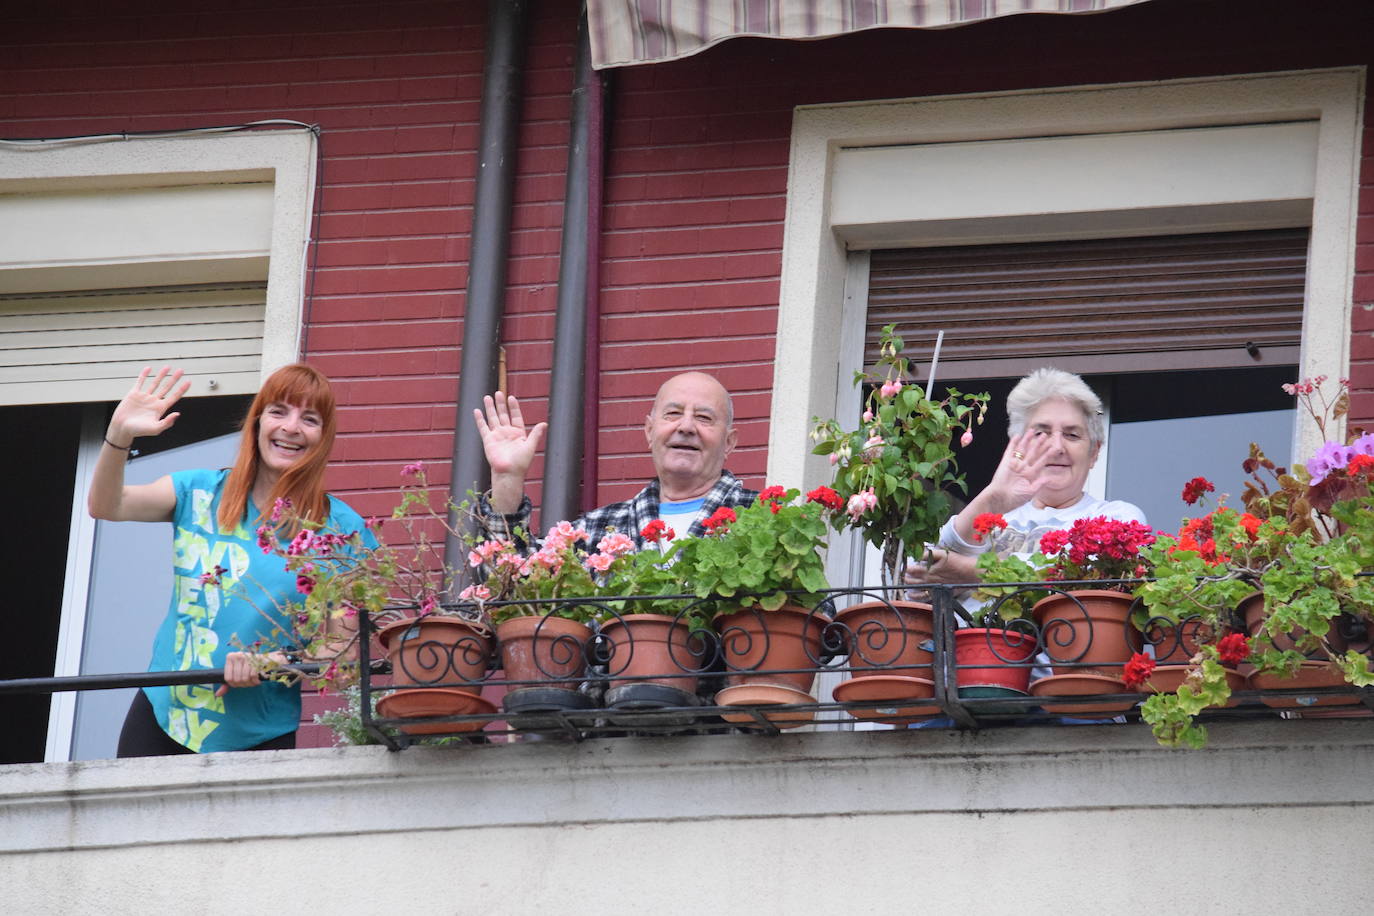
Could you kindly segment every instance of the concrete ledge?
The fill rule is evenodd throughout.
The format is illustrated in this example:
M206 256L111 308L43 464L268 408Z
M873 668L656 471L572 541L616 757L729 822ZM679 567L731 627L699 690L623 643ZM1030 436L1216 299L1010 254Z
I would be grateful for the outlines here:
M548 742L387 752L380 748L325 749L0 767L0 854L309 836L323 827L335 837L422 831L749 819L1163 809L1261 809L1374 804L1374 788L1365 771L1374 748L1374 720L1275 721L1214 724L1209 747L1202 751L1160 749L1141 725L1002 729L971 733L932 730L595 740L579 744Z

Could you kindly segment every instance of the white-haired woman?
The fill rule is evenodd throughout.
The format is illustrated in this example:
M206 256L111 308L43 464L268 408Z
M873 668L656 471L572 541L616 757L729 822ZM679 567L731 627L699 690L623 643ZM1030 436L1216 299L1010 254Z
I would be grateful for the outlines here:
M1104 437L1101 400L1079 376L1053 368L1039 368L1021 380L1008 395L1009 442L990 484L944 525L936 547L925 560L908 565L906 580L911 583L969 583L978 581L976 557L992 548L1001 554L1033 554L1041 536L1049 531L1069 528L1075 520L1101 516L1126 521L1146 522L1142 510L1128 502L1096 498L1083 490L1089 473L1098 457ZM985 512L1002 515L1008 526L980 540L975 535L972 522Z

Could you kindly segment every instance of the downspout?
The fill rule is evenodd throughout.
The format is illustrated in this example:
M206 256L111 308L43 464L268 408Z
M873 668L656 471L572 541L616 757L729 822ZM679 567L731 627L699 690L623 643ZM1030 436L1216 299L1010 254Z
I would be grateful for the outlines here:
M480 114L479 158L475 185L469 266L451 477L452 493L461 502L468 489L485 492L489 478L480 436L471 416L474 409L481 408L483 396L493 391L497 381L497 356L504 303L513 196L515 151L521 103L528 0L488 0L487 49ZM467 550L461 539L449 534L445 544L445 560L451 569L464 570ZM450 520L459 531L468 523L454 513Z
M600 247L605 167L605 145L608 122L606 115L606 99L610 72L591 69L591 92L588 98L588 153L587 276L586 365L585 370L586 388L583 412L584 452L582 466L582 489L581 512L585 513L600 505L599 491L600 369Z
M599 96L599 82L591 65L586 9L579 18L564 208L547 443L540 528L580 514L580 486L583 476L583 440L597 428L587 428L586 408L590 399L587 392L588 308L589 284L596 275L589 260L590 213L590 187L594 177L599 185L600 168L593 169L590 164L593 97Z

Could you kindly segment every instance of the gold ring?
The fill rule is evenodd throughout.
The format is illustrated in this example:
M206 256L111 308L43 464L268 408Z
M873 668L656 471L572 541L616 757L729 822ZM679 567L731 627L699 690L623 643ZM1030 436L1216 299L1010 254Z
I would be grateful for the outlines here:
M1025 458L1024 454L1019 451L1013 451L1013 458L1020 460Z

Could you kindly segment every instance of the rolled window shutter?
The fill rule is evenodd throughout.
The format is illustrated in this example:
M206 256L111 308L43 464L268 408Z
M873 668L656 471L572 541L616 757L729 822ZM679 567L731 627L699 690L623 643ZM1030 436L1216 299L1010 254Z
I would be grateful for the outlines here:
M261 362L266 288L265 283L246 283L229 286L169 287L0 296L0 405L119 400L143 366L167 364L182 368L190 375L214 378L216 395L256 392Z
M1308 232L1307 228L1154 237L874 251L871 258L865 365L876 362L881 327L895 322L909 358L928 364L938 330L946 330L938 373L944 379L1016 377L1045 364L1084 374L1296 364L1300 345Z

